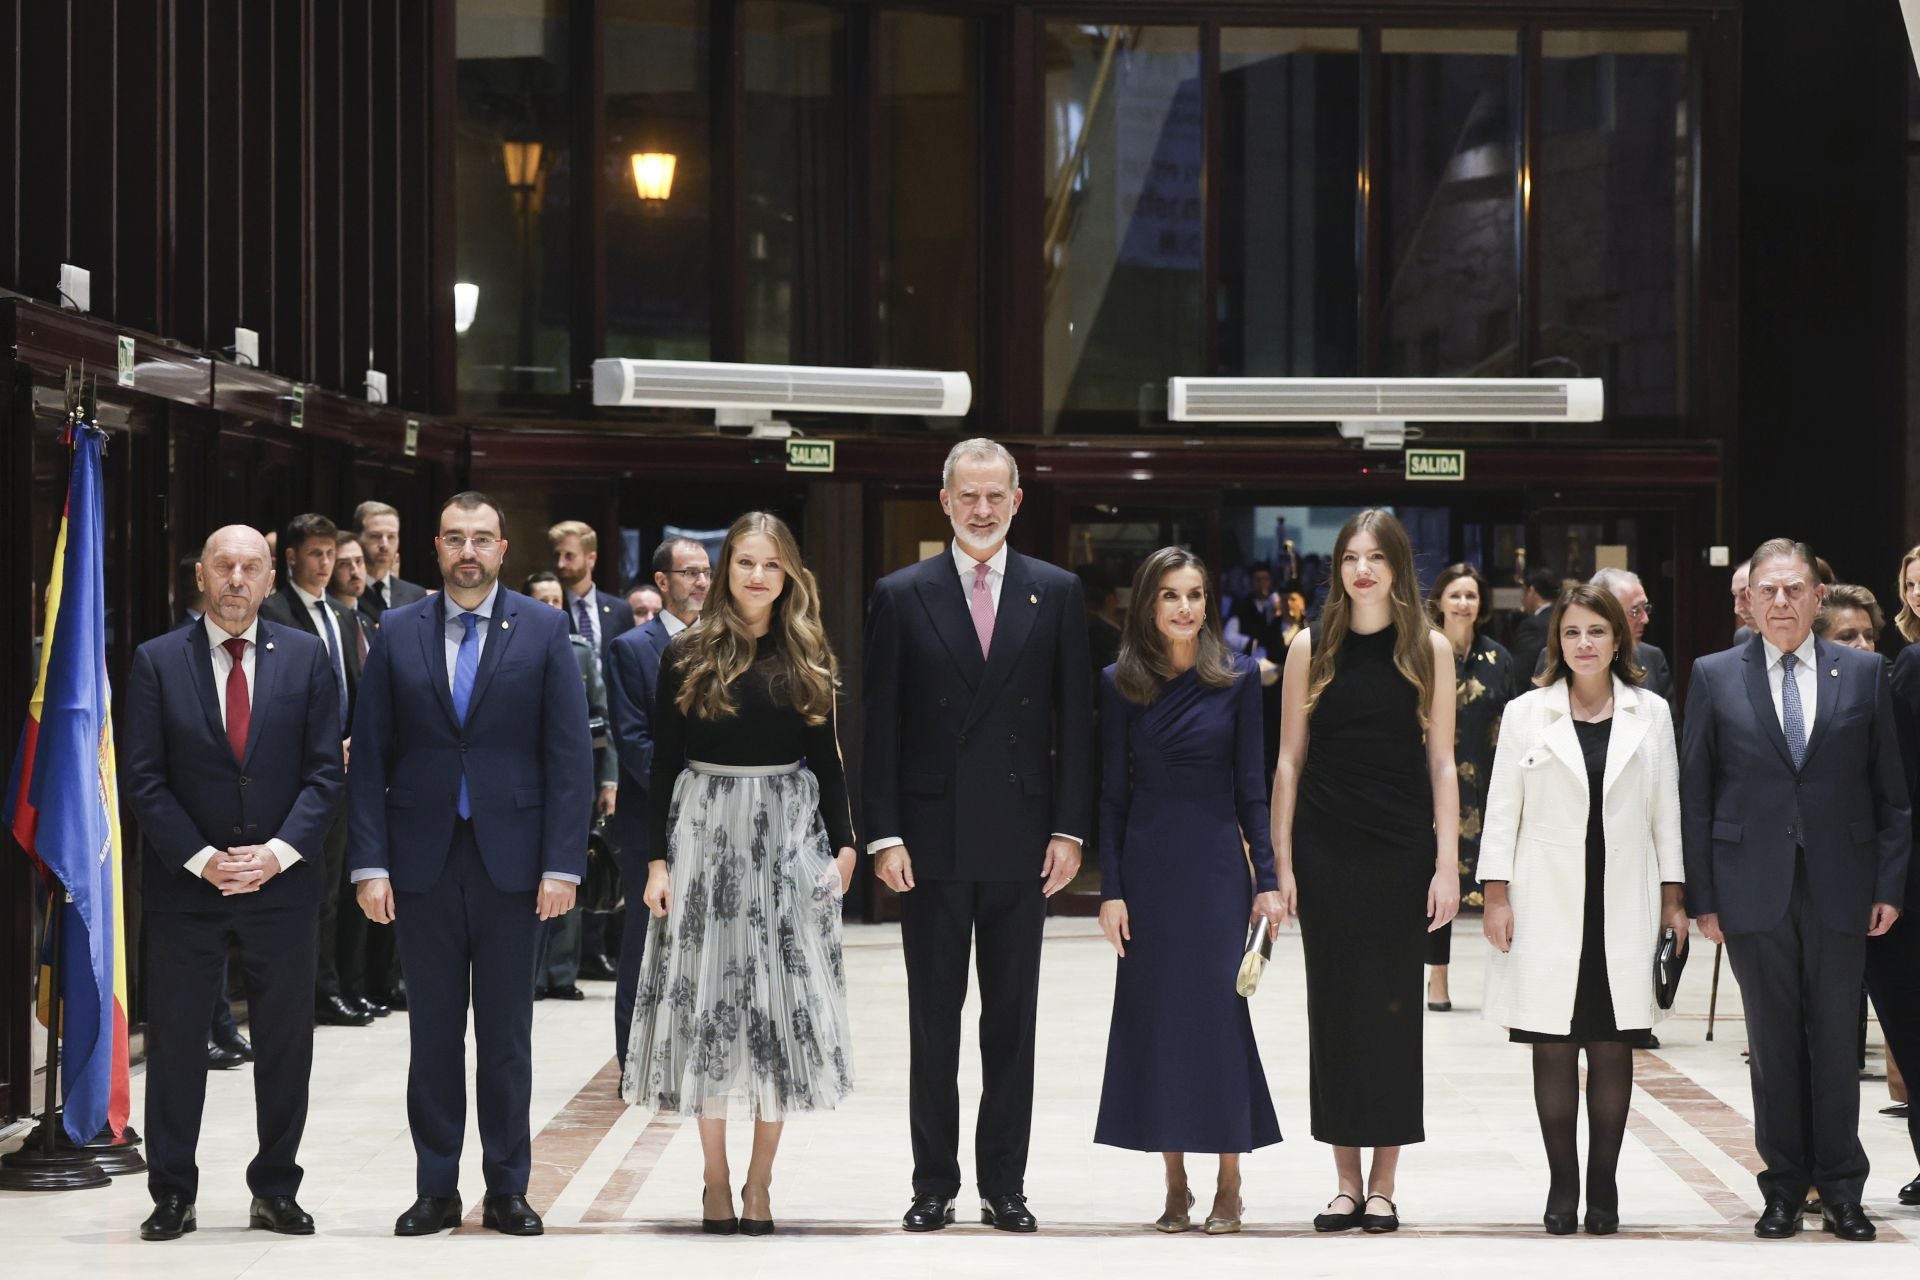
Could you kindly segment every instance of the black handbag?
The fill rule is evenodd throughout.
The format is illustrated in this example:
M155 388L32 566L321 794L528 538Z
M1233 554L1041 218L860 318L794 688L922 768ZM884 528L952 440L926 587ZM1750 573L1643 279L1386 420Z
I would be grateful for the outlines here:
M1654 990L1658 1007L1663 1010L1670 1010L1675 1000L1680 979L1685 966L1686 952L1680 949L1676 931L1669 927L1663 929L1655 953L1653 965Z
M586 872L578 897L579 905L588 912L603 913L619 910L624 904L623 884L618 864L617 850L606 834L606 821L604 815L594 821L588 839Z

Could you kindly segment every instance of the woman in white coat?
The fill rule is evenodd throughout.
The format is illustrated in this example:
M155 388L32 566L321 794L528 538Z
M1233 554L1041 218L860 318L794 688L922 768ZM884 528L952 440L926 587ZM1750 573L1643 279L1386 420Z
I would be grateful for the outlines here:
M1553 1235L1574 1231L1580 1191L1577 1144L1578 1060L1586 1050L1589 1141L1586 1231L1606 1235L1619 1229L1616 1169L1632 1087L1632 1046L1660 1016L1653 988L1653 960L1664 925L1686 941L1677 754L1668 702L1636 687L1644 674L1633 662L1628 619L1610 591L1579 584L1566 589L1555 604L1548 630L1548 662L1538 686L1507 705L1487 801L1478 870L1485 890L1484 932L1492 945L1484 1006L1486 1018L1509 1028L1512 1041L1532 1045L1535 1099L1551 1172L1544 1224Z

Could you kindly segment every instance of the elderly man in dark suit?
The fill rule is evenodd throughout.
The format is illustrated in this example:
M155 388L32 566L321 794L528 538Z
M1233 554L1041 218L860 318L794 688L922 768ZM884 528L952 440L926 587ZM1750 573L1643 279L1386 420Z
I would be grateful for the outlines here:
M610 720L615 737L626 800L615 814L609 833L618 850L622 877L630 902L620 939L615 996L616 1055L624 1061L627 1052L638 974L644 951L646 929L638 912L638 892L648 877L648 794L653 755L652 717L661 659L673 637L698 620L712 581L710 557L701 542L678 536L662 542L652 560L656 586L665 604L647 623L613 639L606 656Z
M378 634L385 610L423 600L428 593L424 586L399 578L395 568L399 556L400 516L395 508L383 502L368 500L358 504L354 516L366 565L366 587L359 601L359 609L373 633Z
M1757 635L1744 646L1702 658L1693 666L1684 721L1681 774L1688 907L1709 940L1725 944L1747 1011L1757 1150L1767 1166L1757 1179L1767 1205L1754 1230L1762 1238L1786 1238L1800 1230L1802 1201L1810 1185L1819 1188L1824 1229L1848 1240L1870 1240L1876 1234L1861 1205L1869 1163L1858 1137L1857 1016L1868 938L1884 936L1899 918L1913 832L1888 677L1879 657L1815 638L1812 625L1824 594L1806 544L1778 538L1761 545L1751 560L1749 593Z
M283 563L277 589L261 605L261 615L273 622L301 629L319 640L327 650L329 668L337 683L342 729L349 729L361 670L360 628L355 614L328 597L337 549L337 528L325 514L307 513L292 518L278 542ZM327 884L318 919L315 1016L321 1025L362 1027L389 1012L365 998L363 988L364 963L348 963L353 985L342 984L342 958L363 955L366 941L366 917L356 909L343 913L338 910L343 893L350 896L345 869L346 819L341 807L325 838L324 874ZM343 759L350 759L350 743L343 742Z
M338 690L323 647L311 637L257 616L275 575L265 539L254 529L233 525L211 535L199 563L207 613L200 622L148 642L137 649L121 722L125 776L145 845L142 897L148 1002L146 1136L153 1213L140 1228L143 1239L172 1239L195 1229L198 1171L195 1155L205 1102L207 1019L223 980L229 939L238 940L247 983L256 1065L257 1155L248 1168L251 1226L286 1234L312 1234L313 1222L295 1200L303 1172L295 1161L307 1114L313 1026L311 1016L317 908L326 886L320 851L342 788Z
M485 494L465 491L449 500L440 514L437 547L446 592L388 612L360 688L348 789L352 875L362 909L376 923L394 923L408 990L411 1053L407 1097L417 1165L417 1201L396 1220L396 1235L424 1235L457 1225L462 1210L457 1185L466 1114L464 1047L470 1005L480 1060L476 1087L486 1186L483 1225L507 1234L540 1235L543 1222L525 1198L530 1172L531 1029L534 946L540 923L568 912L584 872L594 776L586 697L564 617L497 582L507 548L502 510Z
M912 1042L910 1098L915 1196L902 1224L909 1231L937 1230L952 1221L960 1185L958 1067L970 951L977 935L984 1089L976 1129L976 1174L984 1221L1003 1231L1031 1232L1038 1226L1026 1203L1024 1178L1031 1124L1037 996L1046 899L1068 884L1079 868L1092 810L1092 702L1083 591L1075 575L1010 550L1005 541L1021 500L1016 462L1004 446L976 438L956 444L946 460L940 500L956 535L950 550L881 579L871 596L865 643L865 817L879 877L900 896Z

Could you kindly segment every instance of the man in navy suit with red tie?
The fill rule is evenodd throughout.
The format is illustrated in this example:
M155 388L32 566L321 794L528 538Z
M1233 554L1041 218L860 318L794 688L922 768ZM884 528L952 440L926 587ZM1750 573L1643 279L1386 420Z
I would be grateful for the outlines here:
M464 1046L470 1003L479 1057L476 1092L486 1185L483 1225L507 1234L540 1235L543 1222L525 1199L530 1171L531 1024L536 926L571 909L585 866L594 772L585 692L563 615L497 582L507 549L502 510L484 493L453 496L441 511L436 544L445 592L386 612L358 692L348 787L351 873L362 909L375 923L394 923L408 992L411 1053L407 1098L417 1166L417 1201L395 1222L397 1235L424 1235L457 1225L462 1211L457 1187L466 1113Z
M230 937L240 944L254 1040L258 1154L249 1167L250 1225L285 1234L312 1234L313 1221L294 1200L302 1177L295 1157L306 1119L311 1061L316 919L325 884L323 842L342 789L338 685L317 639L257 617L275 576L265 538L251 527L231 526L212 535L197 569L207 608L202 620L148 642L136 651L123 716L122 761L145 846L142 901L148 982L146 1138L154 1212L142 1226L143 1239L171 1239L195 1230L198 1175L195 1154L205 1100L208 1011L220 993Z

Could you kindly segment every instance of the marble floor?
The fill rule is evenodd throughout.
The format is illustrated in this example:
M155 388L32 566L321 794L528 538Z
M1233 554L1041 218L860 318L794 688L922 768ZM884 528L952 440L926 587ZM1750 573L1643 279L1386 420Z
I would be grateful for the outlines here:
M1813 1231L1789 1242L1756 1242L1749 1229L1758 1210L1738 986L1723 972L1715 1040L1705 1040L1712 964L1704 948L1686 973L1677 1014L1661 1027L1662 1050L1638 1055L1636 1096L1620 1172L1624 1229L1616 1238L1546 1238L1537 1225L1546 1177L1532 1106L1526 1053L1477 1016L1482 947L1470 924L1456 943L1455 1012L1427 1015L1427 1144L1406 1151L1397 1194L1405 1227L1395 1236L1315 1237L1309 1221L1334 1190L1329 1154L1307 1137L1305 1011L1298 935L1284 935L1252 1008L1286 1142L1245 1160L1246 1232L1234 1237L1161 1236L1145 1226L1159 1212L1159 1159L1092 1145L1114 962L1090 920L1055 920L1048 928L1029 1195L1044 1227L1037 1237L1011 1237L968 1223L932 1236L906 1236L896 1225L908 1197L906 992L895 927L851 927L848 942L859 1089L840 1113L790 1123L773 1190L779 1234L766 1240L698 1235L699 1143L692 1126L642 1118L618 1103L610 1058L611 984L587 984L587 1001L536 1005L533 1203L547 1215L544 1239L506 1239L469 1223L449 1236L392 1239L392 1217L412 1199L412 1158L402 1107L407 1049L403 1014L364 1029L319 1030L301 1200L321 1227L311 1239L247 1231L244 1166L251 1153L251 1069L215 1074L210 1083L197 1233L172 1243L141 1243L136 1227L150 1207L142 1175L121 1178L104 1191L0 1195L0 1276L327 1277L592 1275L846 1277L1156 1276L1197 1267L1229 1276L1277 1267L1289 1275L1473 1274L1546 1266L1565 1277L1650 1268L1690 1276L1912 1275L1920 1265L1920 1209L1899 1206L1894 1193L1916 1170L1902 1125L1874 1113L1887 1101L1883 1083L1862 1083L1863 1136L1874 1166L1868 1205L1881 1227L1878 1243L1852 1246ZM463 1183L471 1202L481 1188L477 1137L469 1134ZM977 1064L962 1079L963 1098L978 1088ZM736 1171L744 1166L744 1130L736 1135ZM144 1081L134 1076L136 1124ZM1211 1179L1196 1160L1196 1186Z

